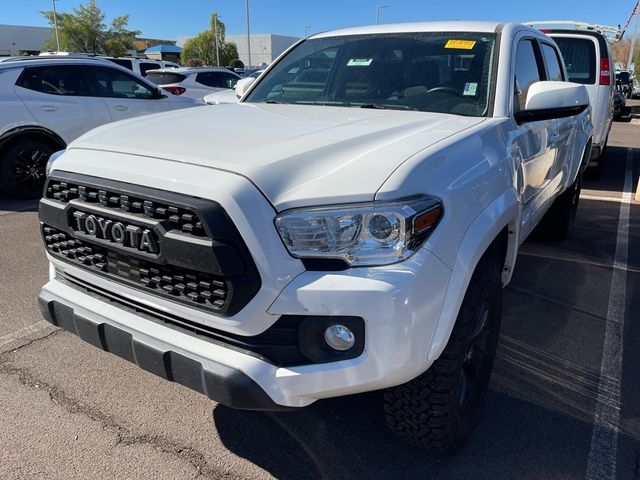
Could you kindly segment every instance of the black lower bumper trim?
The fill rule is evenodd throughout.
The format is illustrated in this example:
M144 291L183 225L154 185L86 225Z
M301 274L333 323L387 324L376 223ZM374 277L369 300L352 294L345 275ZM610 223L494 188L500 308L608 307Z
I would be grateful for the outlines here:
M198 361L171 350L166 351L136 340L131 334L108 323L97 323L75 312L72 307L55 300L48 299L42 292L39 297L39 303L43 316L47 321L76 335L91 344L125 359L148 371L168 380L181 384L206 395L213 400L226 406L239 409L271 411L280 411L294 409L276 404L256 382L240 370L215 362L206 368Z

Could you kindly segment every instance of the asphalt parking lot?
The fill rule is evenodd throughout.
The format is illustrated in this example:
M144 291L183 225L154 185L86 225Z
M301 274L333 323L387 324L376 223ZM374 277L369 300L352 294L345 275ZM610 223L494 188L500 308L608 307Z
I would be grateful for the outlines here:
M459 455L439 459L405 445L386 432L377 392L316 403L300 412L276 414L236 411L217 404L184 387L169 383L44 322L37 308L36 295L47 277L47 265L38 230L36 203L0 200L0 479L172 478L298 478L559 479L640 479L640 325L640 202L631 200L628 223L618 221L625 209L624 185L635 193L640 169L640 124L617 122L612 130L601 179L585 181L575 229L571 240L557 244L529 239L519 256L512 284L507 288L499 353L479 428Z

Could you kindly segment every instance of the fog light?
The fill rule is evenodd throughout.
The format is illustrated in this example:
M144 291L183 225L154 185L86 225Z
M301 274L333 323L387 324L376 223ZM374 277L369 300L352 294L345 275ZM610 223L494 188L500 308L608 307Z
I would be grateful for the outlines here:
M355 335L350 329L342 325L331 325L325 330L324 337L327 344L332 348L339 351L345 351L351 348L355 343Z

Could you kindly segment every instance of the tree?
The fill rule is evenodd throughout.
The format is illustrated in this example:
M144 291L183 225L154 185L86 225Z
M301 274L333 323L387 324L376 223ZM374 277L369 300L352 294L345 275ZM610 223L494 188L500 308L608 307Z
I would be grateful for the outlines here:
M631 45L631 40L625 39L613 44L614 60L623 68L628 69L627 62ZM631 63L635 65L636 76L640 76L640 41L636 41L635 47L633 53L633 58Z
M181 58L182 63L185 64L192 58L197 58L201 60L203 64L209 66L218 64L216 60L216 36L213 32L217 32L217 36L219 57L219 65L225 65L229 64L231 60L238 57L237 47L234 43L225 43L225 27L224 23L220 21L218 16L215 12L211 14L210 29L201 32L184 43Z
M94 0L88 0L87 5L81 5L71 13L57 13L57 20L61 50L94 53L101 53L111 56L121 56L134 47L134 39L140 32L127 29L129 19L129 15L123 15L114 18L109 26L104 23L105 15ZM51 38L43 45L44 49L56 49L55 31ZM43 16L49 21L50 25L54 26L53 11L42 11Z

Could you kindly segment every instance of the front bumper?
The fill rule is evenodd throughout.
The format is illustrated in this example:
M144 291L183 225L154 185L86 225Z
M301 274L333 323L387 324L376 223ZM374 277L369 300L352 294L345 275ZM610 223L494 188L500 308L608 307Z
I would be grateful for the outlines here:
M356 358L325 363L285 367L279 367L264 359L150 320L135 312L98 298L69 284L51 266L52 278L42 289L39 300L43 315L51 323L80 336L83 340L135 363L143 369L201 392L218 402L234 408L258 410L277 410L308 405L319 399L369 391L400 384L414 378L429 367L427 356L436 327L451 272L436 256L424 249L406 262L382 268L354 269L342 272L305 272L285 287L269 310L270 315L349 315L363 318L365 323L365 351Z
M140 367L163 378L184 385L208 396L217 402L240 409L263 410L285 410L286 408L275 404L264 391L248 376L238 369L210 360L204 364L195 359L174 351L167 345L157 342L147 340L129 331L114 326L110 323L88 318L75 311L73 307L53 299L44 291L39 297L39 305L45 319L53 324L77 335L85 341L136 364Z

